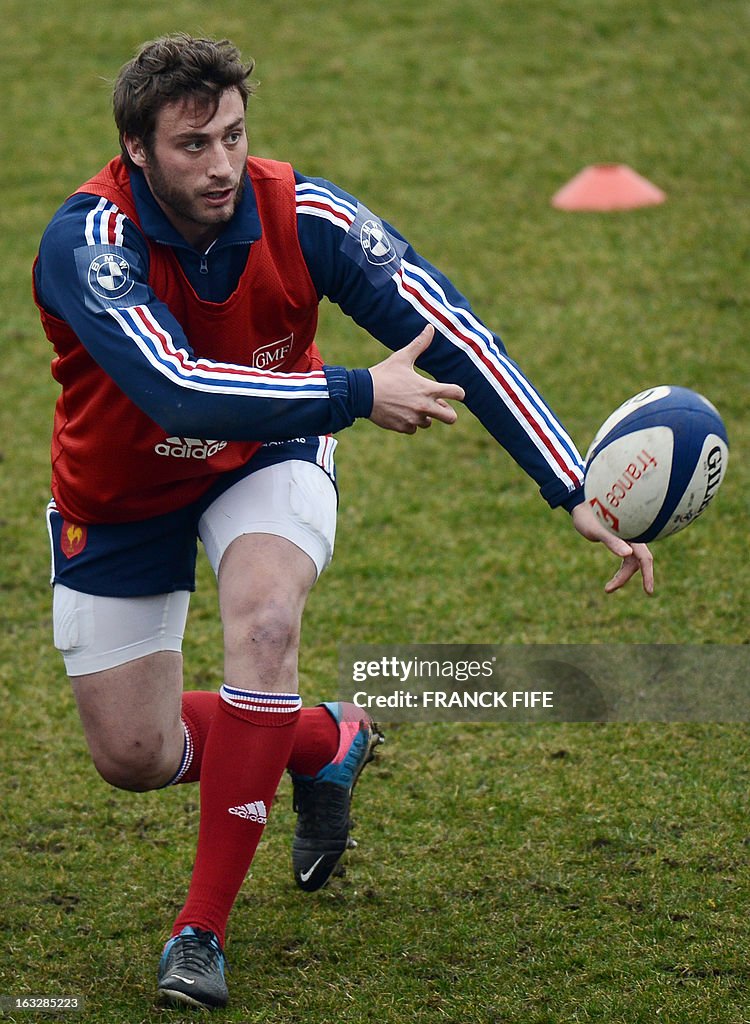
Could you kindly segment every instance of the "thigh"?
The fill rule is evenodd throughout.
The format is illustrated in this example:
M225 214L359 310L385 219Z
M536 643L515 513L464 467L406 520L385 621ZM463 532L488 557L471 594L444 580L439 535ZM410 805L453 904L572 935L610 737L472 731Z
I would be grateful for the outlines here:
M295 460L287 460L263 468L240 480L212 502L199 520L199 533L217 578L225 552L238 537L259 534L283 538L302 552L313 564L316 579L331 561L335 541L337 502L336 489L331 479L321 467L313 463Z
M297 658L302 614L309 591L332 557L335 534L337 497L331 478L317 464L295 460L287 460L264 467L239 481L214 500L200 519L199 532L217 577L224 638L225 680L235 687L293 693L297 688Z
M181 652L190 596L188 591L180 590L168 593L136 597L108 597L80 592L57 582L53 589L53 633L55 646L62 654L68 676L73 677L102 672L161 651Z
M56 583L53 598L54 642L63 655L71 680L86 738L97 769L113 784L130 788L152 788L171 777L182 754L181 702L182 684L181 646L190 596L184 591L146 597L114 598L79 593Z

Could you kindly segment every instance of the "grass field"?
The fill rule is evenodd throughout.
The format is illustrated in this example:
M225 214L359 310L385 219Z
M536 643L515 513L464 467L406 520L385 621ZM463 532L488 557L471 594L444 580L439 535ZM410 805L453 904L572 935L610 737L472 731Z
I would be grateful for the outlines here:
M188 881L198 814L195 787L137 797L109 789L90 766L62 665L51 646L45 508L48 495L48 441L55 388L29 288L30 267L42 228L64 196L116 151L107 83L142 40L172 29L228 36L256 60L261 89L251 108L252 149L337 181L393 223L455 281L560 413L582 449L606 415L627 396L653 383L679 383L704 392L721 408L729 430L732 458L720 496L700 524L656 547L658 595L648 601L635 585L608 599L601 590L615 563L574 534L563 512L550 513L533 486L466 412L456 426L405 439L360 423L340 439L339 469L342 498L336 560L312 596L304 629L301 675L303 695L312 703L334 694L340 643L748 643L748 511L748 84L750 12L745 2L405 0L246 4L175 0L167 7L136 0L117 8L84 0L35 5L6 0L2 8L0 83L3 94L0 466L0 688L3 716L0 836L0 995L80 995L86 1002L83 1020L115 1024L183 1018L153 1006L156 959ZM745 724L542 725L538 726L398 725L363 780L356 808L360 841L344 877L313 898L296 892L287 861L293 819L287 782L232 919L229 944L231 1005L221 1018L238 1023L529 1024L606 1021L615 1024L739 1024L750 1021L748 735ZM564 215L549 206L550 195L585 164L626 162L668 192L665 205L626 214ZM216 688L222 677L213 585L203 562L185 644L187 687ZM361 367L379 358L379 347L333 310L325 308L319 341L328 360Z

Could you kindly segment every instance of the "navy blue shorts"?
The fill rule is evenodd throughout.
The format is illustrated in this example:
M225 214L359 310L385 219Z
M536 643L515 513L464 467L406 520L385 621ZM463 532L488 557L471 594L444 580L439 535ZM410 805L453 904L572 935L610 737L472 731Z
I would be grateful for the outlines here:
M167 593L178 590L194 591L199 521L206 509L222 494L237 482L265 467L292 459L311 462L320 466L336 484L332 457L321 458L321 438L310 437L264 444L247 464L223 476L196 502L163 515L139 521L109 524L84 524L67 522L52 502L47 512L52 552L52 581L87 594L111 597L133 597Z

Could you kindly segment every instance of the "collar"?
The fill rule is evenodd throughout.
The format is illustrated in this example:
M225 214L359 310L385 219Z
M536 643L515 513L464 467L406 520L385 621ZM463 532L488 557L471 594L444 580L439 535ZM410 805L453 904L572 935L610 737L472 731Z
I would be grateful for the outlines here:
M192 250L190 245L171 223L154 197L141 170L136 168L130 168L129 173L132 191L141 227L145 234L154 241L174 247ZM260 220L250 175L246 174L245 188L240 203L233 216L211 248L215 250L229 245L242 244L248 245L260 239L262 233Z

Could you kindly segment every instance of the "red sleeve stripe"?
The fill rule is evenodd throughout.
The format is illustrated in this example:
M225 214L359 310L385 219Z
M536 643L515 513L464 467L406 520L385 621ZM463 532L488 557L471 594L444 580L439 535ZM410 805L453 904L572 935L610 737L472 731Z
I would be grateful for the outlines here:
M341 197L322 187L311 182L307 182L296 185L297 213L304 213L324 219L337 226L348 231L356 217L356 208Z
M124 246L123 229L126 218L119 208L102 196L95 208L90 210L86 217L85 226L85 237L88 245L101 245Z
M430 323L467 354L498 394L531 441L560 479L569 487L578 488L583 480L582 465L575 445L539 396L510 360L497 349L490 333L473 317L449 303L438 284L418 268L403 261L393 280L400 294Z
M135 306L108 311L150 364L162 375L182 387L213 393L234 394L239 393L269 398L328 398L328 387L325 373L321 370L304 373L282 373L265 371L240 365L193 358L186 349L177 347L169 331L159 324L148 306Z

